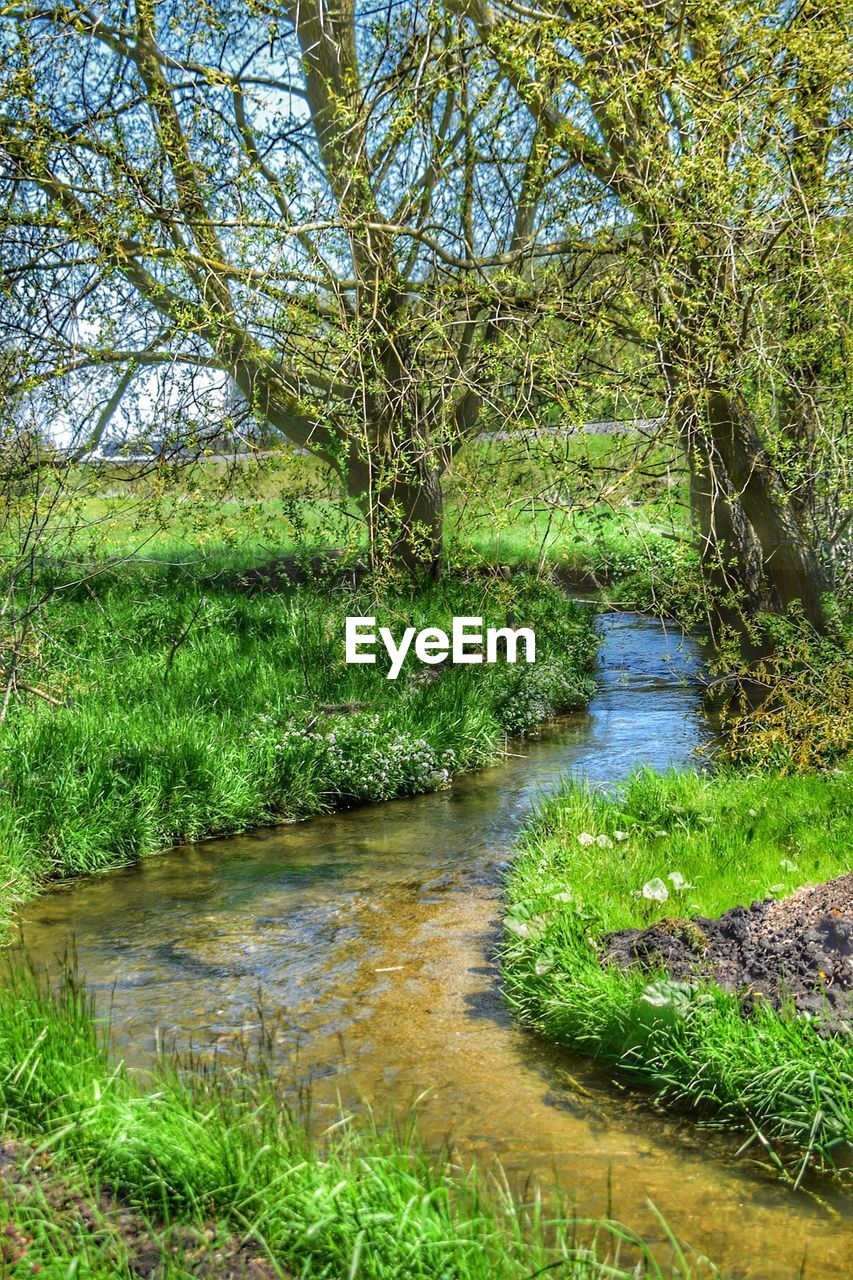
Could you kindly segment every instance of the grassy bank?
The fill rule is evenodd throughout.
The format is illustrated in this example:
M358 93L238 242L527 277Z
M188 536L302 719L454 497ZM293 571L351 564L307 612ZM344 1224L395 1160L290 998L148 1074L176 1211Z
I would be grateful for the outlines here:
M716 1122L741 1128L779 1149L780 1160L795 1150L804 1159L832 1165L833 1154L853 1139L853 1046L846 1036L821 1037L811 1023L759 1006L747 1017L738 998L706 983L663 1000L651 984L664 975L624 971L600 963L597 942L603 933L623 928L645 927L657 919L716 915L733 906L823 880L849 870L853 825L853 771L848 767L829 774L792 777L681 774L658 777L644 772L630 779L617 795L601 795L578 785L545 802L525 834L506 886L507 912L503 959L507 997L524 1021L555 1040L617 1064L624 1073L648 1086L656 1100L689 1108ZM669 886L669 900L660 902L643 897L643 887L657 877ZM668 877L675 872L686 887L679 890Z
M427 590L373 598L368 591L314 586L250 595L232 585L165 565L136 563L105 571L81 585L68 581L54 594L38 621L38 681L61 706L24 692L14 701L0 742L0 879L7 901L29 894L47 879L95 871L183 841L224 834L367 800L382 800L446 786L453 775L482 765L501 751L507 734L528 733L550 715L584 706L589 697L596 641L590 613L552 587L521 576L510 582L451 578ZM381 649L375 667L344 662L344 620L347 615L374 615L398 636L404 625L449 627L452 615L485 616L488 625L505 626L508 613L537 632L536 664L425 667L411 655L396 681L386 679L388 660Z
M132 1276L135 1257L130 1239L148 1221L147 1246L160 1252L166 1277L232 1274L222 1262L247 1244L243 1276L300 1276L308 1280L418 1280L525 1280L542 1273L579 1280L609 1277L686 1277L697 1273L676 1246L665 1263L656 1262L642 1243L620 1227L547 1217L540 1202L524 1206L507 1193L422 1152L409 1134L394 1138L341 1126L318 1144L307 1139L303 1124L284 1109L273 1077L252 1068L229 1077L163 1065L158 1078L146 1090L110 1059L87 997L70 977L57 995L48 995L25 969L17 968L0 984L0 1108L6 1129L21 1138L37 1137L41 1163L57 1170L67 1193L13 1198L6 1211L11 1262L4 1276ZM74 1205L103 1205L105 1196L120 1195L125 1208L123 1226L101 1208L89 1211L81 1229Z

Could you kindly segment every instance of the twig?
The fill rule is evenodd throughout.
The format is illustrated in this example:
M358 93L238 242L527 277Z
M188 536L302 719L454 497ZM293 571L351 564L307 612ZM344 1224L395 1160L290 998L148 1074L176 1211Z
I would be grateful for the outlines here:
M46 701L54 706L63 706L67 704L64 701L55 697L47 692L26 683L18 682L16 684L17 689L34 695Z
M0 708L0 726L5 722L13 689L15 688L15 665L13 664L8 676L2 704L2 708Z
M187 637L199 614L203 606L206 602L206 596L202 595L189 621L177 638L172 641L172 646L167 659L163 674L163 680L166 681L173 665L176 653L178 649Z

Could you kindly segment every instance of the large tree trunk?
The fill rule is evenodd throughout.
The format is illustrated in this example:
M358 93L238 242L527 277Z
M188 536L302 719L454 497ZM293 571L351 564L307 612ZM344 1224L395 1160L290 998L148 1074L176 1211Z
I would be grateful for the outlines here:
M826 617L822 598L828 587L816 553L800 523L780 477L776 474L747 407L722 389L710 392L708 400L709 431L715 452L720 459L761 550L762 570L768 602L781 610L798 604L806 619L820 630L826 629Z
M781 612L796 604L810 623L822 631L827 623L822 598L827 586L817 555L801 525L780 477L776 474L748 410L737 397L717 387L706 395L703 414L692 414L690 425L683 428L691 475L691 504L701 542L703 572L724 606L724 615L738 609L750 617L762 612Z
M355 460L349 468L349 492L358 502L365 516L369 534L371 567L378 574L402 570L414 577L427 576L437 580L441 575L443 544L443 495L440 475L434 462L410 449L397 449L394 454Z

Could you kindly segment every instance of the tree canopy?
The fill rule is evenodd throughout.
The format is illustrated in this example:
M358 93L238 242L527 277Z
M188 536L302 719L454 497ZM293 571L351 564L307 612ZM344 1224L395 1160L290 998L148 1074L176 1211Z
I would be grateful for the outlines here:
M849 69L845 8L758 0L553 4L335 0L77 3L2 5L3 345L15 354L18 394L62 396L82 447L97 444L122 401L160 370L178 400L203 396L217 374L233 380L259 417L333 466L367 515L373 555L436 571L441 558L441 475L458 447L472 432L523 417L532 395L549 396L562 411L589 385L640 379L681 441L692 474L692 501L708 577L752 611L800 602L810 620L823 623L822 595L845 529L838 486L850 259L846 178Z

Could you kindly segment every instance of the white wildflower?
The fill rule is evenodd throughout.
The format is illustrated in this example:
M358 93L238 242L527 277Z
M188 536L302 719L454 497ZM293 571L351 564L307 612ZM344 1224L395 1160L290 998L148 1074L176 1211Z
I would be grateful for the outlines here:
M595 842L595 836L586 832L582 832L578 834L578 842L585 847L591 845Z
M660 902L666 902L669 896L669 892L662 879L656 877L645 883L642 889L642 896L649 900Z

